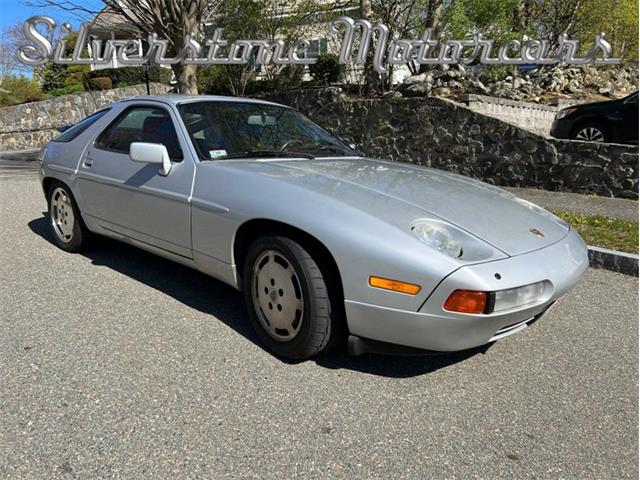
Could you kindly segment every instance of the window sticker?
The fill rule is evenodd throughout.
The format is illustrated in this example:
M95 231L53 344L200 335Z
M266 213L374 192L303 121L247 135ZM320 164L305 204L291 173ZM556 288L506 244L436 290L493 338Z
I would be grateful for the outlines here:
M212 159L223 157L227 155L227 151L224 149L218 149L214 150L209 150L209 154Z

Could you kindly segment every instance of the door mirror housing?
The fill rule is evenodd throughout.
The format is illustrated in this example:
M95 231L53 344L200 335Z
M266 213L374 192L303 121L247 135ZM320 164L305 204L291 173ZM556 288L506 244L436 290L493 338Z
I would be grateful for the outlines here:
M132 142L130 145L130 157L132 161L141 163L160 164L161 166L159 173L164 176L168 175L168 174L171 169L171 161L167 150L164 145L155 143L137 142Z

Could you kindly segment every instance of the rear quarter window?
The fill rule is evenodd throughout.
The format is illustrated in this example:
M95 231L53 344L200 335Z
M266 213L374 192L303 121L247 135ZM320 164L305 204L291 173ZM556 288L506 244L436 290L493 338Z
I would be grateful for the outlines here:
M71 141L77 137L86 130L109 111L111 109L105 109L94 113L88 116L73 126L66 130L60 135L50 141L57 142L61 142L65 143Z

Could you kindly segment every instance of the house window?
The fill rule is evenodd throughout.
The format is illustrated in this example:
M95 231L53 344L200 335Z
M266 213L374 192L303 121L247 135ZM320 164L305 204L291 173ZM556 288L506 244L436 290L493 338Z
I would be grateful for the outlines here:
M328 41L326 37L320 39L319 49L319 53L322 54L327 54L328 52Z
M319 39L312 39L314 40L310 40L310 45L308 50L307 51L308 56L312 58L317 58L320 52L320 43Z
M299 53L299 58L316 58L320 55L327 53L327 43L328 43L326 38L317 39L309 40L309 46L307 50Z

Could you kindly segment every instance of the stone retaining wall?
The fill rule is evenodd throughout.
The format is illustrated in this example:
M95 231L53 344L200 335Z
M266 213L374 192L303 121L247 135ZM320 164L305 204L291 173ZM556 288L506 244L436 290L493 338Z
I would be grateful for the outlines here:
M0 108L0 150L16 150L38 148L59 133L56 129L62 126L73 125L90 114L120 99L146 94L146 85L137 85L123 88L76 94L66 95L38 102L28 103L10 107ZM151 83L150 88L151 94L167 93L169 87L163 84Z
M433 97L372 100L353 100L346 97L337 89L289 92L270 96L271 100L293 106L338 136L357 144L360 150L371 156L408 162L442 169L481 179L490 183L503 186L539 188L638 199L638 148L614 144L602 144L546 138L495 118L475 112L463 105L451 101Z
M461 104L433 97L419 98L393 98L365 100L349 99L337 88L292 91L269 96L272 100L295 107L338 136L355 143L367 155L418 164L456 172L502 186L531 187L638 199L638 149L630 146L550 139L530 132L513 124L476 112ZM39 147L56 134L56 127L71 124L115 100L145 93L144 85L134 87L60 97L46 101L0 109L0 150L13 150ZM154 85L151 91L158 93L166 90L166 86Z

